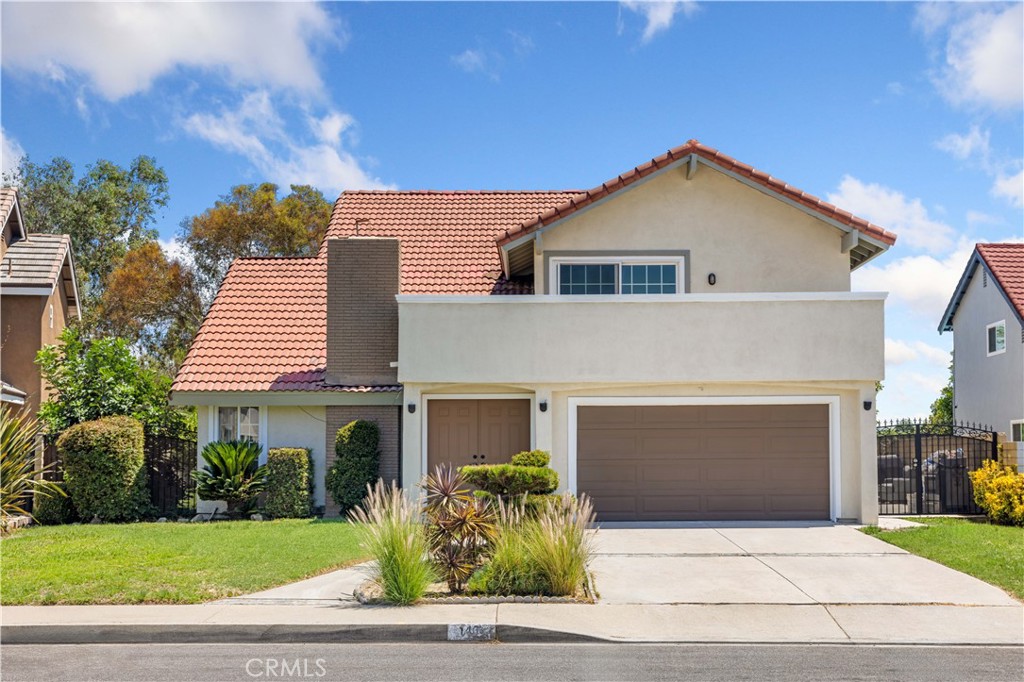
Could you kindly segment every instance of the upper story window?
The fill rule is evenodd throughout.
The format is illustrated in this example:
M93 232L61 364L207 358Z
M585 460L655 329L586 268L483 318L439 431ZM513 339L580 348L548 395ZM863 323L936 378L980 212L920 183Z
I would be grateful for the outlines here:
M645 295L649 294L666 295L681 293L680 283L683 278L683 260L651 258L641 259L597 259L582 258L569 260L561 258L551 272L558 279L550 289L561 295Z
M217 441L249 440L255 442L259 441L259 407L218 407Z
M989 356L1004 353L1006 349L1006 327L1005 320L1000 321L986 326L987 346L987 355Z

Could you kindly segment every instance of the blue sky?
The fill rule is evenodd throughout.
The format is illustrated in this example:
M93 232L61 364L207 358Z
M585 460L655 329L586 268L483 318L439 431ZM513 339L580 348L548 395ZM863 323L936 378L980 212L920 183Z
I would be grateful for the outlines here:
M160 234L170 247L182 218L200 212L235 184L265 181L315 184L332 200L343 188L575 188L592 186L692 137L900 234L896 248L854 274L855 289L891 291L887 307L887 381L878 403L883 418L925 414L946 377L951 335L935 332L939 317L976 241L1024 240L1022 86L1024 4L928 3L330 3L136 3L3 3L0 105L5 170L25 153L38 162L63 155L81 167L102 157L124 164L138 154L152 154L169 174L171 203L159 219Z

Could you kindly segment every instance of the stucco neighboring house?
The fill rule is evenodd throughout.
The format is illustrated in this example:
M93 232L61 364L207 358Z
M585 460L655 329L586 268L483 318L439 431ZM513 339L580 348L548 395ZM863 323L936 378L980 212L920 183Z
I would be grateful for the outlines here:
M955 420L983 424L1006 434L1013 441L1024 441L1024 244L1020 243L977 244L938 327L940 332L952 331L954 335L953 412Z
M438 463L495 463L524 448L549 449L563 489L591 494L604 520L773 519L855 519L869 523L877 517L874 383L883 378L883 294L850 292L850 272L892 246L896 236L693 140L589 191L353 191L338 198L322 249L316 258L239 259L232 266L174 384L172 401L199 407L200 447L212 439L247 436L269 446L304 446L314 449L317 502L324 504L323 480L337 429L354 418L375 419L383 431L381 475L411 488Z
M34 415L47 397L47 389L35 361L36 354L42 346L55 343L69 320L79 317L79 303L70 236L64 235L30 233L23 221L17 191L12 188L0 188L0 220L3 226L0 244L0 377L3 401Z

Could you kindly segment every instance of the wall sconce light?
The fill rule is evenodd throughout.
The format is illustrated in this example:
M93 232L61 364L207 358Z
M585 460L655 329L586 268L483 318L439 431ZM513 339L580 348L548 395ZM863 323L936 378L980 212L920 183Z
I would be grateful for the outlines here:
M863 407L865 411L870 411L872 408L872 401L864 401L863 403Z
M407 406L408 411L411 415L412 414L416 412L416 404L414 403L409 403Z
M716 283L717 279L715 273L709 273L707 279L709 285L714 286Z
M546 400L541 400L538 406L540 411L542 412L546 412L548 408L548 404Z

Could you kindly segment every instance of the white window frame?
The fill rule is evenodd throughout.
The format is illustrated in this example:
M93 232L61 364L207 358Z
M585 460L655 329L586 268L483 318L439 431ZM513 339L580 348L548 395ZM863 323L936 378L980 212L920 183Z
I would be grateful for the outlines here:
M258 442L261 446L260 464L265 464L268 446L268 418L269 406L260 404L233 405L214 405L208 406L208 442L213 442L219 440L220 433L219 424L219 412L222 407L232 408L236 409L236 427L240 430L240 423L237 422L240 418L240 411L242 407L254 408L258 410Z
M1006 334L1006 324L1005 319L993 323L986 326L985 337L985 346L987 353L987 357L990 357L1002 354L1006 352L1007 341ZM989 346L988 342L990 329L1001 327L1003 328L1003 347L994 351L989 350Z
M611 256L603 257L571 256L551 258L549 262L548 280L551 284L547 288L552 295L568 297L578 297L584 295L576 294L560 294L559 265L565 264L588 265L586 264L600 265L613 264L618 266L616 270L616 292L612 294L604 294L627 298L647 296L665 297L678 296L685 293L685 256L675 256L654 255L650 256ZM628 265L676 265L676 294L621 294L622 283L621 268Z
M1010 423L1011 427L1010 432L1011 441L1016 442L1024 442L1024 418L1019 420L1011 420ZM1020 439L1013 439L1013 431L1015 426L1020 426Z

